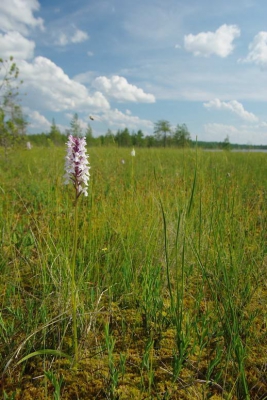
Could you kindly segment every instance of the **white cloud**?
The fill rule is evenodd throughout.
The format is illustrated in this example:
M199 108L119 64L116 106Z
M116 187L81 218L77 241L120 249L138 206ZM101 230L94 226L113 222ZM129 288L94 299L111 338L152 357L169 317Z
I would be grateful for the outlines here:
M93 82L93 86L102 91L110 97L116 99L117 101L124 102L130 101L131 102L135 102L154 103L155 99L154 95L145 93L143 89L139 88L134 85L128 83L124 77L114 75L110 79L104 76L97 77Z
M212 133L216 135L221 135L221 134L225 135L234 134L238 133L238 129L235 126L231 125L222 124L216 123L207 123L209 124L205 124L204 127L206 133Z
M56 40L55 44L61 46L66 46L67 44L74 43L80 43L85 41L89 39L89 35L84 31L77 29L76 29L74 33L68 35L65 33L61 32L58 36L57 40Z
M125 114L118 110L119 109L114 109L112 110L108 110L103 113L103 115L99 116L94 116L95 120L98 121L102 121L106 123L111 126L116 126L114 127L121 128L138 129L142 128L143 129L147 129L151 130L154 126L154 125L151 121L142 119L136 116L132 116L131 114Z
M74 43L80 43L87 40L88 38L89 40L89 38L88 34L84 31L77 29L71 38L71 42Z
M124 113L115 108L113 109L105 110L102 112L93 113L94 123L93 121L93 125L95 130L95 124L99 123L103 123L109 127L112 127L116 129L122 129L127 128L135 130L136 129L141 129L145 132L149 132L153 130L154 124L149 120L141 119L137 116L133 116L129 110L126 110ZM87 119L79 119L81 127L85 130L88 126L88 122L91 122L87 116ZM69 112L64 114L69 121L73 118L73 114Z
M39 111L33 110L29 109L31 108L25 107L23 109L30 119L30 127L39 129L46 130L50 129L51 125L51 123L42 115L38 112Z
M42 106L54 111L70 110L83 111L91 112L91 109L109 109L109 103L101 92L97 92L90 94L85 86L69 78L60 67L59 67L50 60L44 57L36 57L31 64L26 61L21 61L18 65L20 69L20 77L25 81L24 86L27 88L28 96L34 96L34 101Z
M86 71L88 72L78 74L73 77L73 81L74 80L80 83L91 83L92 81L95 77L95 73L91 71Z
M207 57L214 54L220 57L224 58L231 54L234 48L233 43L234 39L240 36L240 29L235 25L227 25L225 24L220 27L214 32L202 32L196 35L190 34L184 36L184 44L185 48L188 52L192 52L196 56L203 56Z
M205 136L205 140L210 141L222 141L228 136L230 140L230 142L235 143L237 142L242 143L246 143L246 142L245 138L242 142L242 136L240 130L239 130L235 127L236 126L217 123L209 123L204 125Z
M216 98L216 99L210 101L206 103L204 103L204 107L208 109L225 110L227 110L237 115L241 118L247 121L252 122L257 122L258 120L257 116L256 115L245 110L243 106L239 101L233 100L228 102L224 102Z
M0 34L0 39L1 57L6 58L13 56L16 60L21 59L28 59L33 57L34 53L35 44L33 41L29 40L24 37L18 32L13 31L5 34Z
M2 0L0 3L0 29L5 32L12 31L17 31L23 34L28 34L28 27L34 28L38 27L43 30L44 29L43 22L42 18L35 18L33 14L34 12L39 10L40 6L39 2L36 0L10 0L6 1Z
M69 42L67 35L63 33L60 33L57 40L56 40L55 44L59 45L60 46L64 46L68 44Z
M209 123L204 125L205 136L205 140L210 141L223 141L228 135L231 143L235 143L244 144L251 143L253 137L253 144L262 144L266 143L267 137L267 133L266 128L260 124L257 126L252 125L254 127L244 125L244 126L235 127L237 126L215 123Z
M238 60L240 61L254 63L261 66L267 66L267 32L265 31L260 31L254 38L252 43L250 43L249 48L249 52L247 56L244 60Z

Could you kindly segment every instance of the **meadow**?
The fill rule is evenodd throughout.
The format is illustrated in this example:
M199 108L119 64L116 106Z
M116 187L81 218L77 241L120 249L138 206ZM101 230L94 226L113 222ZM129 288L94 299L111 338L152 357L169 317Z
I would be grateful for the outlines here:
M80 197L78 205L78 244L75 263L78 345L79 360L77 368L73 368L73 348L70 257L72 252L74 224L74 188L63 184L65 148L52 147L43 149L17 150L10 153L7 160L0 156L0 225L1 229L0 282L0 349L1 395L4 400L161 399L216 399L259 400L267 399L267 208L267 153L206 152L199 149L136 149L136 156L132 157L128 148L88 148L91 171L88 197Z

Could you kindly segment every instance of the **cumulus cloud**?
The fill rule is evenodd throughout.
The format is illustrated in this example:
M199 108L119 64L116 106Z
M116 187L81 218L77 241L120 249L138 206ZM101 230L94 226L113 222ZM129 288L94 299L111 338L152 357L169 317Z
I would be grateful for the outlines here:
M61 32L58 36L58 37L55 43L56 45L63 46L67 45L69 42L69 40L66 34L62 33Z
M254 38L252 43L250 43L249 48L249 52L247 56L244 60L238 60L245 62L254 63L261 66L267 66L267 32L265 31L260 31Z
M12 55L16 60L21 59L29 59L33 57L34 53L35 43L32 41L27 39L18 32L12 31L5 34L0 34L0 40L1 56L6 59Z
M235 126L231 125L222 124L216 123L209 123L204 125L205 132L210 133L216 134L216 135L220 134L227 135L235 133L235 135L239 131Z
M86 71L88 72L78 74L73 77L73 81L74 80L80 83L87 83L87 84L92 82L96 75L95 72L91 71Z
M39 10L40 6L39 2L36 0L10 0L6 1L2 0L0 3L0 24L1 30L5 32L12 31L17 31L24 35L27 35L29 31L28 27L33 28L38 27L43 30L44 29L43 20L40 18L35 18L33 13Z
M102 93L97 91L91 95L85 86L69 78L67 74L59 67L50 60L44 57L36 57L31 64L24 60L19 63L20 73L20 77L24 80L24 84L27 89L28 95L34 96L35 101L53 111L72 110L76 110L85 111L93 109L109 109L109 103Z
M239 141L240 137L240 130L235 127L236 126L223 124L215 123L209 123L204 125L204 130L206 134L205 136L205 140L212 141L220 141L224 140L226 136L229 136L230 140L233 141L238 137L237 141Z
M246 111L241 103L235 100L230 101L228 102L224 102L216 98L216 99L210 101L206 103L204 103L204 107L208 109L225 110L227 110L237 115L244 120L251 122L257 122L258 120L257 116L250 112Z
M80 43L87 40L89 38L88 34L84 31L77 29L71 38L71 41L74 43Z
M61 32L58 36L57 41L56 39L55 44L61 46L65 46L71 43L80 43L85 41L89 39L89 35L84 31L77 29L71 34L72 35Z
M241 143L245 144L251 142L251 138L253 138L253 144L262 144L266 143L267 135L266 128L260 125L251 127L251 125L247 126L245 125L237 127L236 126L216 123L209 123L204 125L205 136L205 140L210 141L223 141L228 135L231 143ZM258 131L254 132L256 128Z
M191 34L185 35L184 40L184 44L185 48L188 52L192 52L196 56L203 56L207 57L214 54L220 57L224 58L231 54L234 48L233 42L235 38L240 37L240 29L235 25L227 25L225 24L220 27L214 32L202 32L196 35Z
M121 128L140 129L141 126L142 128L143 129L147 129L151 130L154 126L153 122L149 120L140 119L139 117L131 115L132 114L127 113L125 114L117 109L112 109L114 110L108 110L104 112L102 116L96 116L95 120L106 122L108 125L118 127L116 128Z
M134 85L128 83L124 77L114 75L110 79L104 76L97 77L93 82L93 86L99 90L100 90L110 97L115 99L121 102L135 102L154 103L155 99L154 95L145 93L142 89Z
M31 109L27 107L23 107L24 112L28 115L30 119L30 123L29 123L31 128L36 128L40 129L47 130L51 127L51 123L47 120L47 118L42 115L37 111L35 110L31 110Z

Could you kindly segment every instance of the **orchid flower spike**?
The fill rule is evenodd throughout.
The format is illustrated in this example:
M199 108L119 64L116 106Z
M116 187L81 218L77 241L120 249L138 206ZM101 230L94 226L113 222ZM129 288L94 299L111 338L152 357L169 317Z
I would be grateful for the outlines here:
M90 168L88 158L89 157L86 153L86 141L85 137L75 137L70 135L68 139L67 146L67 155L65 159L65 174L64 176L65 180L65 184L73 183L76 191L76 200L82 193L86 196L89 196L87 191L88 187L88 183L90 175L89 170Z
M135 155L135 149L133 148L131 152L131 156L134 157Z

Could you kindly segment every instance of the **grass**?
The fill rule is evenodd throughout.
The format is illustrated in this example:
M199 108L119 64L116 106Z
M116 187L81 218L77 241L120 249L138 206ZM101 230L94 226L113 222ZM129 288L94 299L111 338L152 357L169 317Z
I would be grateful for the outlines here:
M266 358L267 343L266 314L267 286L266 226L267 155L263 153L241 153L162 149L137 149L134 161L129 149L107 148L89 148L91 168L89 196L79 200L78 231L78 245L75 270L77 292L78 368L73 368L71 273L70 259L72 251L74 218L73 189L63 185L65 148L36 149L11 153L7 162L0 158L0 223L1 241L0 270L1 275L0 342L1 394L4 399L38 400L47 399L232 399L267 399Z

